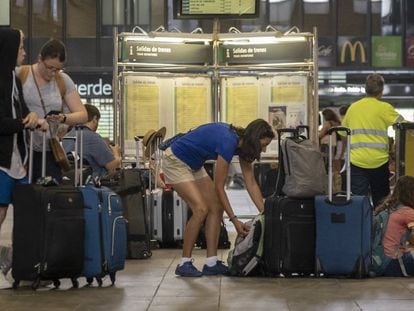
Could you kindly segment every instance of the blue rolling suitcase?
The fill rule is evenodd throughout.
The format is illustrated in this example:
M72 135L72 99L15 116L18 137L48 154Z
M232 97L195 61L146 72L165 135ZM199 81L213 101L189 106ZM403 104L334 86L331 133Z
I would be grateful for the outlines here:
M85 236L85 251L84 269L83 274L87 279L88 284L92 284L93 278L97 279L99 286L102 286L102 277L109 274L113 285L115 282L115 276L117 271L124 269L127 247L127 238L126 221L123 215L122 205L120 196L107 187L97 187L90 185L78 187L82 193L84 198Z
M127 249L127 222L123 215L122 201L120 196L110 189L104 186L88 184L79 186L79 189L83 196L84 206L85 231L84 250L84 259L83 274L87 279L88 284L92 283L95 277L100 287L102 285L102 278L109 273L112 285L115 283L116 272L124 268ZM77 127L76 141L80 138L80 167L79 171L77 161L75 161L75 175L81 185L83 178L83 161L82 157L83 153L83 139L82 127ZM75 146L75 153L78 154L78 145L76 142Z
M360 278L367 276L369 271L369 267L371 262L371 238L372 216L372 208L368 197L362 196L351 195L350 190L350 162L349 155L350 145L349 141L350 131L348 128L340 127L329 129L330 140L329 157L329 192L328 196L321 195L315 197L316 229L316 267L318 276L322 273L326 276L344 276ZM347 158L346 162L347 172L347 188L346 195L343 193L332 194L332 134L338 131L346 131L348 137L347 144Z

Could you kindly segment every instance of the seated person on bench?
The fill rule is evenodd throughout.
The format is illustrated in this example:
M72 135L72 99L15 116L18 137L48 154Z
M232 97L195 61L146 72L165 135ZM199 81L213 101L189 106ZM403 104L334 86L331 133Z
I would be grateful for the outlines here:
M83 131L83 158L90 166L93 172L93 176L102 176L108 173L114 172L116 169L121 167L121 159L119 147L118 145L113 146L107 143L107 141L99 135L96 131L98 127L100 118L100 111L94 106L89 104L85 104L88 116L88 120ZM76 131L73 127L65 136L63 140L63 147L67 153L71 152L75 150L75 139L65 139L68 138L76 138ZM80 150L80 146L78 146L78 150Z

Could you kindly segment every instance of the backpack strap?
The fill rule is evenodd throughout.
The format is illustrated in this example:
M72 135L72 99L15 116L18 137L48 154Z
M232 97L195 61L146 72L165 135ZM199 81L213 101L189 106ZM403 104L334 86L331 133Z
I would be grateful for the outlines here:
M65 87L65 83L62 74L60 72L56 72L55 79L61 95L62 100L64 99L66 91Z
M403 234L401 238L400 243L395 249L394 251L394 255L397 256L397 257L402 274L404 277L408 277L409 276L406 270L405 265L403 261L402 256L398 257L399 251L400 246L404 246L405 243L408 237L407 232ZM401 203L389 209L389 213L391 214L391 213L396 211L405 206ZM407 230L409 230L408 227ZM384 236L385 238L385 233Z
M56 72L55 78L62 100L64 99L66 91L65 84L62 74L60 72ZM20 66L19 78L23 86L25 82L27 79L30 69L31 65L24 65Z
M20 80L22 85L24 85L25 82L29 73L30 69L30 65L23 65L19 67L21 68L20 69L19 76L18 76Z

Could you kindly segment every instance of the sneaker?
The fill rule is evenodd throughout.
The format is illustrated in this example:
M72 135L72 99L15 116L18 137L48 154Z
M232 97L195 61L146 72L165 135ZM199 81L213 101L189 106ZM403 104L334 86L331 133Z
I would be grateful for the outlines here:
M210 267L206 265L204 265L202 272L203 275L225 275L229 273L228 267L226 267L223 263L223 262L218 260L214 266Z
M0 271L0 289L8 289L12 288L12 283L11 283L7 280L5 275Z
M1 272L5 275L10 271L12 264L12 248L10 247L0 246L0 268Z
M193 265L191 261L187 262L185 262L182 266L178 265L175 271L175 274L179 276L186 277L201 277L202 275L202 273L195 267Z

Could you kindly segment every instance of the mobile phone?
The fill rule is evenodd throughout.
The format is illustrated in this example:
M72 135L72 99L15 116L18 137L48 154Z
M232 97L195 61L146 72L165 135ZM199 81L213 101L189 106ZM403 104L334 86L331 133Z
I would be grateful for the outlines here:
M46 116L57 115L59 115L61 112L62 111L52 110L48 112Z

